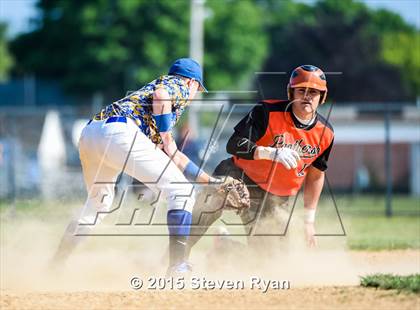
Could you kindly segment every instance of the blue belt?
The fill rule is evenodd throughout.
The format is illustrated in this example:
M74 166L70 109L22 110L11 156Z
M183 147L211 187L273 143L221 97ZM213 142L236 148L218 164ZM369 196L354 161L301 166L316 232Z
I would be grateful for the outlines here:
M127 123L127 118L123 116L114 116L107 118L105 122L106 123L120 122ZM86 124L88 125L93 122L91 121L93 120L88 120L90 121Z
M123 116L113 116L111 117L110 117L104 122L107 123L120 122L127 123L127 118Z

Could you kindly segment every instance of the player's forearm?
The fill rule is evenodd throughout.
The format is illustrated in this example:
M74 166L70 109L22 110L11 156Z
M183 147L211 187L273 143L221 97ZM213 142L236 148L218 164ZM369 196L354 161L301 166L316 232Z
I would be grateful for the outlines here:
M211 177L205 172L202 170L194 163L183 153L179 150L178 149L172 159L173 161L177 166L187 177L189 179L192 181L207 183L210 182Z
M322 190L324 181L323 177L314 181L309 183L305 183L304 198L304 207L310 209L316 209Z
M237 156L241 158L250 160L254 159L254 154L257 147L257 145L252 141L247 138L243 137L239 135L235 132L229 140L227 144L226 149L229 154Z
M183 171L184 175L191 181L193 181L203 183L209 183L212 179L208 174L201 169L184 154L180 151L178 150L175 156L179 162L180 163L178 167Z
M305 180L304 195L305 220L305 221L309 222L313 222L315 218L315 213L319 200L322 190L324 182L324 172L320 171L315 168L313 168L308 171L308 174Z
M211 177L206 173L202 170L194 163L182 152L177 148L175 141L173 141L172 137L164 133L160 133L164 143L164 150L165 152L190 181L193 181L207 183L211 181Z
M172 133L161 132L160 135L162 139L163 143L163 149L164 151L171 159L180 170L183 171L187 165L189 161L188 157L180 151L179 151L175 142L172 136Z
M177 151L170 153L165 150L165 151L178 168L182 171L186 170L185 169L185 168L189 162L189 158L187 156L177 149L175 150Z

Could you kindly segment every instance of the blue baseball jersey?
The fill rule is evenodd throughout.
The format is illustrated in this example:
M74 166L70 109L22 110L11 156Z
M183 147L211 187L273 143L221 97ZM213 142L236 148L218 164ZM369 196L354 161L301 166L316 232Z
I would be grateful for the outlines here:
M176 124L189 102L189 89L183 79L177 76L165 75L152 81L140 89L117 101L107 106L94 116L93 120L102 120L112 116L124 116L133 119L139 128L153 143L158 144L162 143L154 118L152 117L153 111L152 105L153 101L153 93L158 89L165 89L169 94L172 106L172 127Z

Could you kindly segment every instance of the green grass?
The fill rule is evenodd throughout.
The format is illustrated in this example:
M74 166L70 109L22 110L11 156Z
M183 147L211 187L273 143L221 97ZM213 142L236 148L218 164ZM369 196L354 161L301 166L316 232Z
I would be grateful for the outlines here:
M77 201L66 201L44 202L39 199L27 199L23 200L16 200L13 205L10 203L4 201L0 202L0 220L2 221L32 219L42 220L50 223L54 223L70 219L72 213L83 205L83 200Z
M420 249L420 217L394 217L390 218L375 216L369 216L367 217L349 217L347 232L347 241L350 249L357 250L382 250L405 249L409 248L416 249Z
M355 198L348 197L340 202L340 200L337 202L342 211L344 217L348 218L347 225L347 241L350 249L357 250L384 250L405 249L409 248L414 249L420 249L420 204L418 198L407 196L399 196L395 195L392 201L393 217L386 217L385 212L385 200L384 196L359 196Z
M400 291L406 291L416 293L420 293L420 274L417 274L405 276L401 276L389 274L372 274L374 275L369 275L361 278L361 286L366 287L373 287L387 290L394 289Z
M338 207L343 214L348 214L356 217L359 216L363 217L368 216L385 216L385 195L360 195L356 196L350 195L336 195L336 200ZM394 195L392 198L391 203L393 215L397 216L402 215L414 215L418 217L420 216L420 202L419 198L406 195ZM328 201L329 196L324 194L324 201Z
M336 204L346 232L347 245L353 250L366 250L370 251L383 250L408 249L420 249L420 203L418 198L407 196L401 196L395 195L392 201L393 213L393 217L386 217L385 212L385 196L373 195L354 196L346 195L336 196ZM317 221L317 231L324 233L334 233L341 234L342 232L333 202L330 196L324 194L318 208Z

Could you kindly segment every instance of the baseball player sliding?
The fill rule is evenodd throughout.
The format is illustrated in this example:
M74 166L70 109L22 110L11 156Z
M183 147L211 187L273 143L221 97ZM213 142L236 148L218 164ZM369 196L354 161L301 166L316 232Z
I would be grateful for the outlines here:
M325 74L317 67L310 65L303 65L293 70L287 89L289 101L275 100L264 100L257 104L246 117L241 120L234 128L235 132L227 143L227 151L234 156L223 161L215 168L214 176L227 175L242 180L249 192L251 200L250 207L242 210L241 219L247 230L249 243L254 245L259 249L268 249L264 243L267 239L252 236L251 227L256 226L253 231L257 232L263 230L267 231L267 227L260 227L268 220L280 225L285 223L281 210L287 206L289 196L296 195L304 183L304 198L305 230L306 239L309 246L316 246L314 222L317 204L324 184L324 173L333 143L334 135L331 125L316 111L319 105L325 102L327 94L327 86ZM216 212L206 212L197 205L193 212L193 224L189 241L189 249L193 246L207 230L209 226L221 216L223 208L219 208Z
M206 91L204 86L201 67L195 60L183 58L175 61L169 70L168 75L163 75L136 91L106 107L91 119L81 133L79 145L80 157L88 196L80 217L69 224L53 260L56 263L60 263L68 257L81 238L73 235L78 224L97 223L103 219L105 213L97 213L109 211L114 197L114 187L120 173L124 172L145 184L153 190L160 190L168 202L167 220L169 231L169 263L168 274L189 272L190 266L184 259L187 238L189 234L193 208L195 200L193 186L187 179L205 183L214 181L210 176L196 166L188 157L178 150L172 135L172 130L186 107L198 91Z

